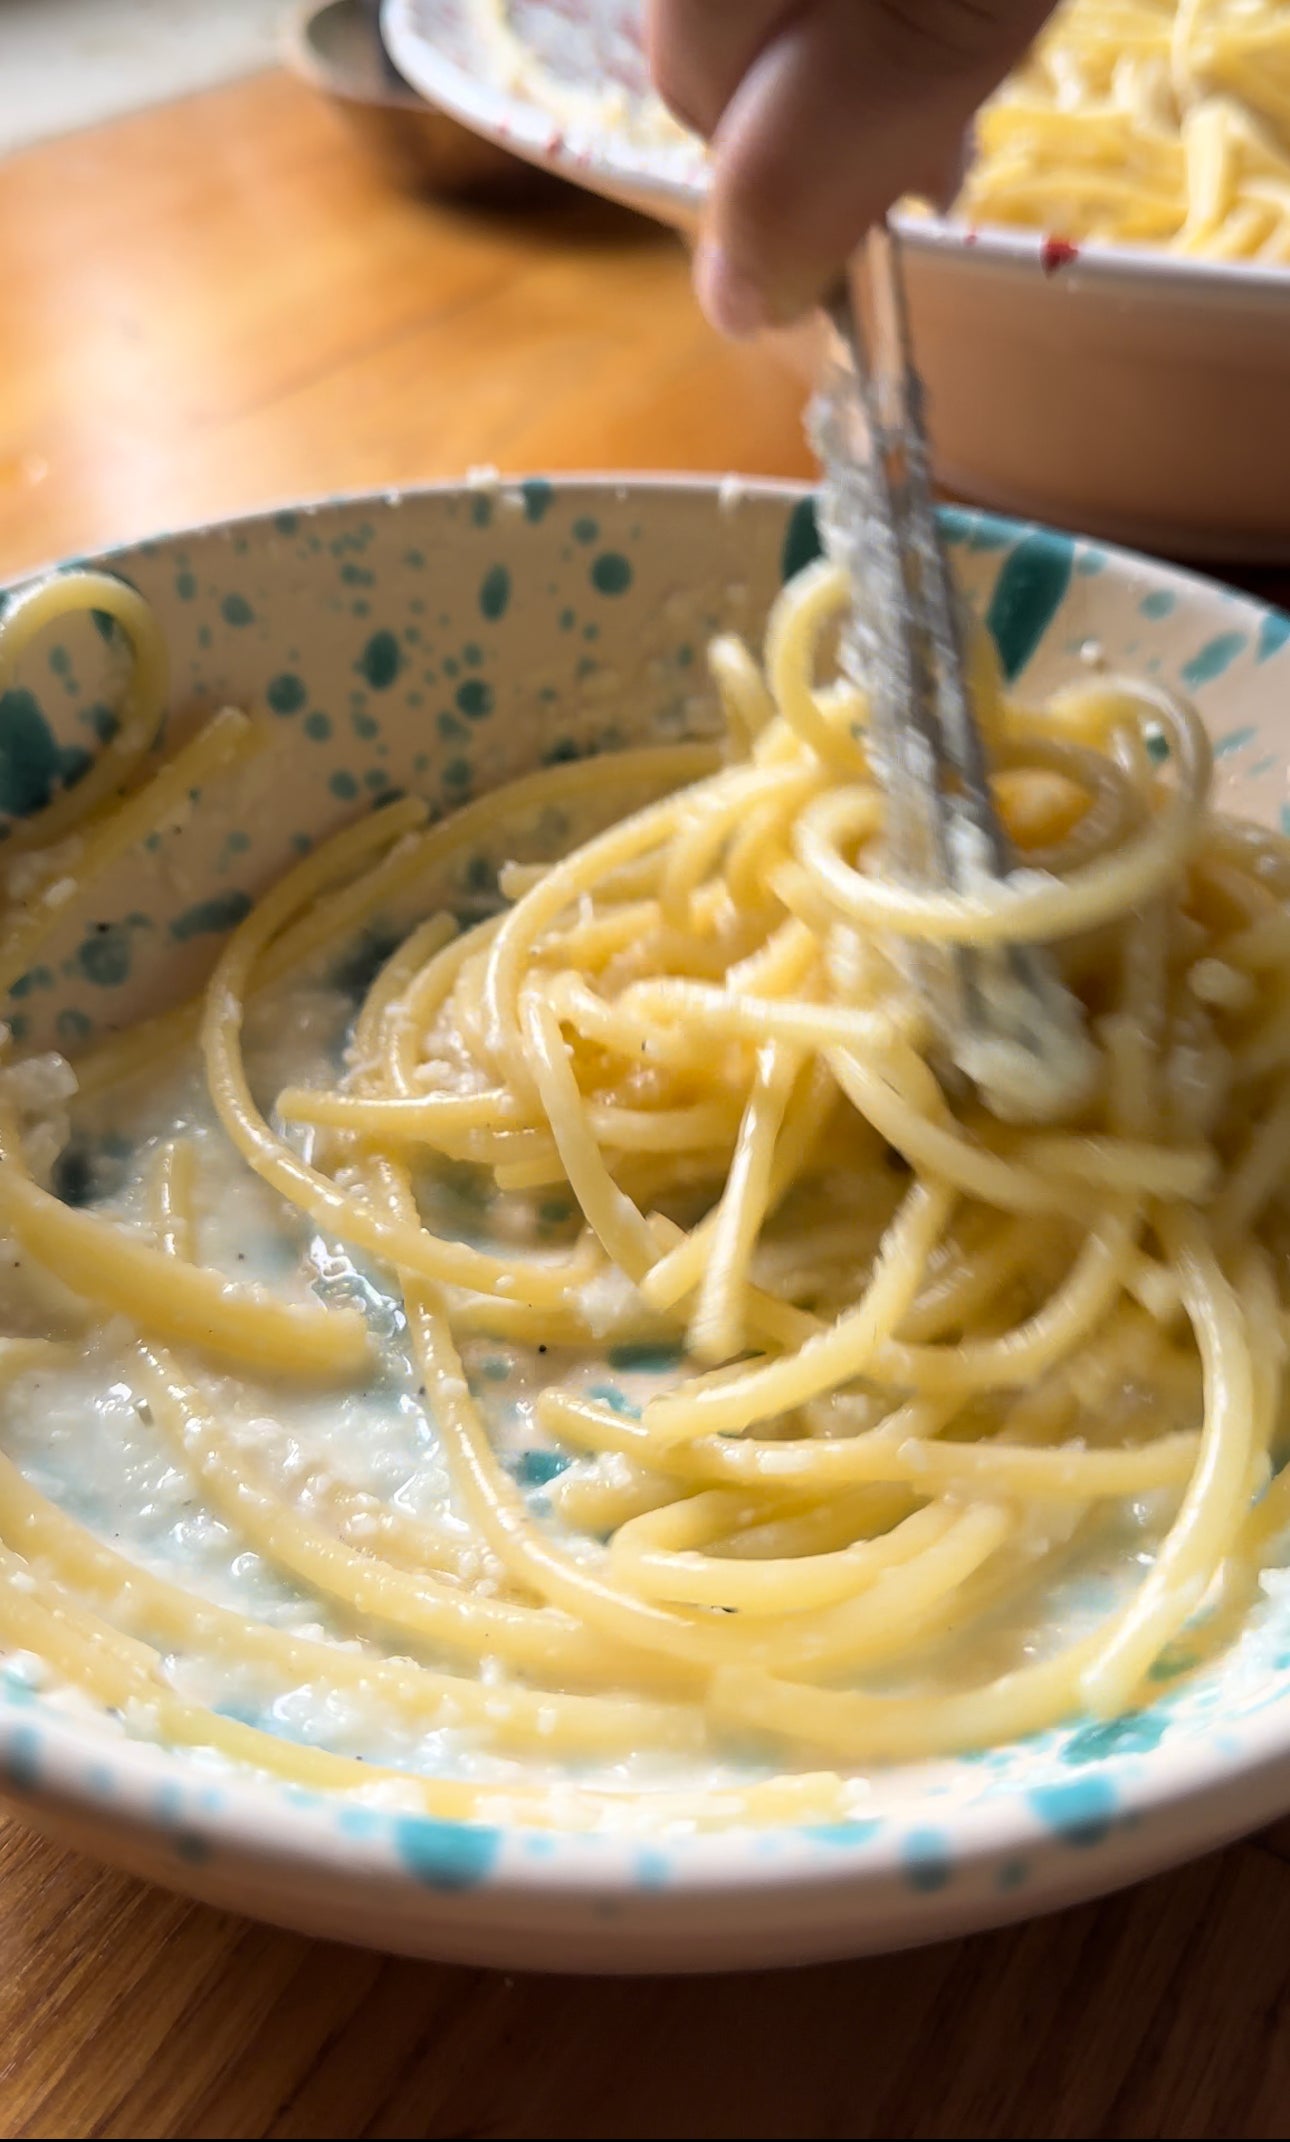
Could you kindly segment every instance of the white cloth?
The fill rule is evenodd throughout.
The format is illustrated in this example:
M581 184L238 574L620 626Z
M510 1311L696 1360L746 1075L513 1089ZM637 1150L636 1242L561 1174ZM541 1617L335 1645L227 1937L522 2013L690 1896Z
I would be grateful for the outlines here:
M0 154L269 66L275 59L285 0L0 0Z

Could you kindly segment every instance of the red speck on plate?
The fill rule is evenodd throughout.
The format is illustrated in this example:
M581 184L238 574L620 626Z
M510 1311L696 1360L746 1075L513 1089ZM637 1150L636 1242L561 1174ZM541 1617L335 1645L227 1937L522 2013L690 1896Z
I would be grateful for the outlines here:
M969 228L964 232L963 241L966 246L974 246L978 243L979 233L975 228Z
M1054 236L1045 236L1040 247L1040 263L1045 276L1051 276L1078 258L1079 247L1068 240Z

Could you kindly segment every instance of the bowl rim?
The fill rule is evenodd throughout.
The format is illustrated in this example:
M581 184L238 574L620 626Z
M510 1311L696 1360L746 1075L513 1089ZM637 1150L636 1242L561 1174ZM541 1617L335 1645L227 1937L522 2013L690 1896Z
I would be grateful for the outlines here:
M375 110L419 113L425 118L448 117L399 76L392 76L381 83L357 83L315 34L324 17L346 14L363 15L361 0L296 0L278 29L278 49L286 69L321 94Z
M462 477L353 487L272 498L240 512L212 515L190 522L150 526L108 545L57 555L0 575L0 589L7 593L49 573L110 563L149 547L254 529L286 513L308 518L335 509L364 508L378 511L425 499L518 490L527 483L547 484L563 493L581 488L598 497L628 488L650 494L724 495L727 507L761 499L778 500L791 507L818 492L818 480L739 471L669 470L630 467L612 470L541 468L509 471L491 463L472 466ZM1197 586L1256 613L1290 621L1290 609L1245 590L1196 565L1178 563L1159 554L1021 514L1011 514L961 499L940 499L936 505L938 521L958 530L989 532L998 540L981 547L1004 548L1033 533L1085 545L1138 574Z
M701 213L705 187L611 145L607 151L577 136L571 146L557 122L535 105L467 72L437 50L415 21L416 0L382 0L381 23L386 45L417 102L442 111L505 150L590 191L601 192L682 229L692 228ZM1054 258L1052 233L902 210L893 219L910 250L969 273L1001 268L1109 293L1147 281L1182 299L1209 302L1216 293L1238 294L1261 308L1290 311L1290 266L1175 255L1161 248L1103 240L1078 241L1072 254Z
M434 1818L285 1786L251 1770L203 1766L202 1753L109 1734L91 1707L64 1708L36 1694L0 1688L0 1795L38 1814L42 1807L89 1822L103 1835L124 1831L156 1838L194 1830L214 1850L378 1892L428 1890L391 1843L408 1822L435 1834L483 1833L522 1848L481 1879L493 1897L640 1896L659 1887L658 1868L642 1873L642 1858L667 1859L664 1895L674 1901L733 1890L857 1897L908 1872L900 1817L887 1810L876 1824L859 1812L842 1821L700 1829L541 1830L521 1824ZM1038 1817L1023 1785L1007 1785L946 1810L955 1875L987 1869L1021 1850L1043 1867L1012 1911L1028 1911L1065 1899L1061 1855L1070 1845L1105 1844L1094 1874L1075 1885L1079 1894L1108 1889L1268 1821L1290 1807L1290 1687L1237 1721L1242 1746L1234 1752L1221 1731L1157 1752L1112 1751L1087 1764L1077 1775L1115 1779L1116 1815L1093 1837ZM145 548L273 526L275 516L361 509L375 514L413 501L458 499L536 479L592 501L609 493L708 500L715 512L729 511L729 479L710 474L580 472L503 476L490 469L460 480L291 500L150 535L60 563L116 568ZM1255 621L1286 613L1200 573L1111 544L1091 543L1109 572L1225 601ZM1035 533L1069 541L1066 532L973 509L948 507L964 534L984 533L1000 551ZM777 478L739 478L740 502L792 507L813 493L813 484ZM542 1856L522 1857L525 1840L544 1839ZM1166 1844L1146 1828L1147 1817L1170 1831ZM970 1924L983 1925L1008 1913L971 1913ZM763 1852L768 1836L783 1841L772 1857ZM178 1860L171 1886L187 1886ZM19 587L47 566L5 583Z

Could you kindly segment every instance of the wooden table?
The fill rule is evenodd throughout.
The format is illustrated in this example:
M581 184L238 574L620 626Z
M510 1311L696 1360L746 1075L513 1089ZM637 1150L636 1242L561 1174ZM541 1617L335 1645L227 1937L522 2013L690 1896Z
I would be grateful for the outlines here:
M49 1847L0 1817L0 2134L8 2136L1280 2136L1290 2131L1290 1824L1126 1895L1012 1931L891 1959L793 1973L689 1982L526 1980L380 1959L304 1941L194 1907ZM0 169L0 575L144 531L296 495L460 474L466 468L675 467L806 473L795 394L760 355L721 348L698 319L675 242L615 212L575 199L503 215L433 206L391 193L308 93L273 75L25 154Z

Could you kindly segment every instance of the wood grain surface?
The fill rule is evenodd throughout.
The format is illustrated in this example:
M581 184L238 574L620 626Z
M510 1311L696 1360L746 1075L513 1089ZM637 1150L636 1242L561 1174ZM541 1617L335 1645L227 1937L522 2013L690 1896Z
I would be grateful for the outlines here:
M686 1982L523 1979L393 1961L306 1941L199 1908L57 1850L0 1816L0 2134L7 2136L464 2137L1285 2136L1290 2126L1290 1825L1110 1900L1010 1931L853 1966ZM328 111L283 77L268 76L27 153L0 166L0 574L142 533L289 497L453 475L488 461L507 471L621 466L807 473L796 391L761 353L722 349L698 319L675 241L617 212L571 197L502 212L440 207L390 190Z

